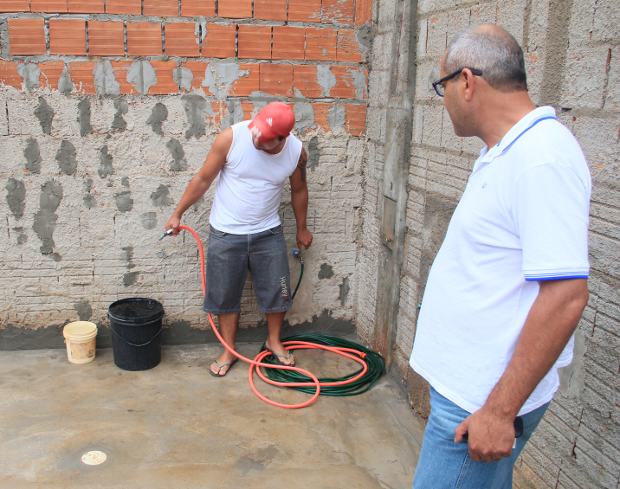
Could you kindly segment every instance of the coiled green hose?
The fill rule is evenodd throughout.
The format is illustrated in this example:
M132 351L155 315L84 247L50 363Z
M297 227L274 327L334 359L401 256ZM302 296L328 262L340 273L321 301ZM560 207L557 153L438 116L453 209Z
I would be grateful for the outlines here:
M327 346L349 348L363 352L365 355L364 359L368 366L368 370L366 374L356 381L346 385L321 387L319 395L336 396L351 396L361 394L369 390L382 374L385 368L385 361L381 354L366 348L356 343L337 337L319 334L301 334L282 338L282 342L291 341L303 341ZM298 372L286 370L265 369L267 377L274 381L291 382L306 382L313 385L312 379ZM362 368L352 373L342 377L326 378L318 378L322 382L332 382L345 381L354 377L360 373ZM316 391L316 387L314 385L307 387L288 387L302 392L312 394ZM270 355L262 361L266 363L277 364ZM260 350L265 350L265 343Z

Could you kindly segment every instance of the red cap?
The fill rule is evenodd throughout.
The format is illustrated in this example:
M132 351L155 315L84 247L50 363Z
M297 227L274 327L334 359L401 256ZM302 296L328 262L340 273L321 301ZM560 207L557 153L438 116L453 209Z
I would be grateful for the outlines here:
M274 102L265 106L257 115L248 126L250 129L255 128L260 132L260 141L270 141L280 137L287 137L295 124L295 116L293 110L286 104L282 102Z

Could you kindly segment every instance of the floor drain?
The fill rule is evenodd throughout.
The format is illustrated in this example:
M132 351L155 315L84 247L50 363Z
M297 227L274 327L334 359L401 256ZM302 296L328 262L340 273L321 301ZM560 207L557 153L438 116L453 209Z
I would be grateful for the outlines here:
M102 463L107 459L107 455L103 452L99 451L89 451L84 454L81 459L84 464L93 466L98 465Z

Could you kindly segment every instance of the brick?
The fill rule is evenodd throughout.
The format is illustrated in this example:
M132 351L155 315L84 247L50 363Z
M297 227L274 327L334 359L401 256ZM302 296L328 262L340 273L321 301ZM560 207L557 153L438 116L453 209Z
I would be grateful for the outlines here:
M282 26L273 26L273 38L272 59L276 60L303 60L305 55L305 28Z
M208 23L206 28L207 32L206 36L203 40L202 55L204 57L227 58L232 57L236 57L236 24L226 24Z
M364 105L342 104L345 108L345 129L348 134L355 136L360 136L365 133L366 121L366 113L367 107Z
M0 83L4 86L11 86L17 89L22 90L23 78L18 72L16 67L16 63L11 61L6 61L0 60Z
M67 12L67 0L30 0L30 10L33 12L46 12L50 13L54 12L63 13Z
M235 18L252 18L252 0L218 0L218 17Z
M238 57L252 59L271 59L271 34L272 36L271 26L253 25L239 25L238 36Z
M104 13L104 0L68 0L68 12L73 13Z
M58 83L63 73L65 66L65 61L47 61L45 62L38 63L41 73L40 80L41 86L47 86L53 89L58 90Z
M8 19L9 38L10 46L10 53L13 55L27 55L46 54L47 50L44 25L44 19Z
M294 65L294 79L293 84L295 93L300 92L301 96L308 98L319 98L324 96L323 90L324 90L322 86L318 84L317 67L312 65Z
M237 79L230 87L230 95L239 97L252 95L251 94L260 90L260 64L240 64L238 69L247 73Z
M287 0L254 0L254 18L264 20L287 21Z
M75 88L79 93L88 94L96 94L96 88L94 82L94 75L95 63L91 62L74 62L69 64L69 73Z
M355 19L355 25L358 26L369 24L372 19L372 0L356 0L354 17Z
M215 4L215 0L181 0L181 16L188 17L202 16L207 17L215 17L216 13Z
M198 38L196 34L196 24L192 22L177 22L175 23L169 23L165 24L165 55L170 56L197 57L200 56L200 47L198 42Z
M193 76L191 84L191 90L197 90L202 87L202 83L205 78L205 75L207 67L207 63L203 61L185 61L181 66L188 69L192 72Z
M49 34L50 54L57 55L86 55L86 22L81 20L49 19Z
M353 30L340 29L338 30L337 53L337 61L346 62L363 62L364 60L361 53L361 48L356 38L356 33L359 31Z
M106 0L105 7L106 13L111 14L116 14L139 15L142 13L142 0Z
M178 0L143 0L143 15L167 17L178 17Z
M334 108L334 103L311 103L314 110L314 115L315 123L327 134L330 130L328 119L329 113L332 108Z
M354 16L354 0L322 0L321 17L321 22L330 22L342 24L352 24Z
M88 21L88 27L89 49L89 55L94 56L121 56L125 54L124 37L124 26L123 22L93 21Z
M149 95L155 95L178 94L178 85L174 82L173 73L177 68L177 61L150 61L151 65L155 69L157 78L157 84L151 87L148 92Z
M293 66L289 65L262 63L260 66L260 91L272 95L278 95L291 96L293 92L292 90L293 78Z
M121 61L117 61L111 60L110 62L114 71L115 79L119 83L120 87L120 94L138 94L138 92L132 84L127 81L128 73L133 61L129 61L125 60Z
M30 5L29 0L3 0L0 4L0 12L26 12L30 11Z
M289 0L288 13L288 21L313 22L321 22L321 0Z
M335 61L336 59L337 31L334 29L323 29L306 27L306 41L305 60L322 61Z
M241 104L244 115L243 120L250 120L254 117L252 115L254 109L254 105L251 102L243 101L242 100Z
M331 66L331 71L336 79L336 85L330 89L330 96L338 98L357 98L362 100L367 98L367 71L364 69L346 66Z
M161 24L148 22L127 22L127 56L158 56L163 54L162 47Z

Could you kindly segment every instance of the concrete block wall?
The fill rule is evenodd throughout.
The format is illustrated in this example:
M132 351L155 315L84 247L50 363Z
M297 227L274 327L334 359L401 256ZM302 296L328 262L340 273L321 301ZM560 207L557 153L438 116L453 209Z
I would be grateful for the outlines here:
M4 260L0 263L0 348L62 347L61 325L83 318L101 324L101 345L109 344L106 316L108 304L120 298L142 296L161 300L166 310L164 341L170 343L204 341L207 319L201 311L201 292L197 247L189 234L156 242L185 187L203 163L216 134L233 123L253 117L268 101L283 100L296 111L296 132L308 150L309 226L316 239L307 254L305 276L287 321L292 325L314 320L326 327L340 320L352 325L357 302L356 250L362 195L362 168L368 88L367 73L371 3L367 0L336 2L198 0L88 0L29 1L15 0L0 3L0 179L0 213L7 224L0 240ZM185 215L184 221L206 240L213 189ZM243 295L241 327L246 331L263 322L249 280ZM287 188L280 209L289 248L295 248L295 225ZM292 283L299 277L299 263L291 258Z
M412 406L421 416L429 415L428 384L410 369L408 362L415 335L418 305L422 298L430 266L441 244L454 209L464 189L475 160L482 145L481 140L457 138L440 99L434 95L430 82L439 78L440 60L450 38L465 27L486 22L501 25L514 35L524 48L531 98L539 105L554 105L560 120L574 132L583 149L591 169L593 184L590 227L591 297L577 331L574 363L561 372L562 385L542 423L515 467L515 488L618 488L620 473L619 439L620 379L620 272L618 268L620 253L620 176L619 172L620 136L620 68L620 3L611 1L486 0L418 0L415 39L416 84L406 220L407 229L400 287L394 365L408 387ZM363 244L358 257L358 330L369 342L373 342L379 262L383 165L388 92L395 42L396 5L391 0L379 1L373 19L373 42L370 60L367 124L368 152L364 167Z

